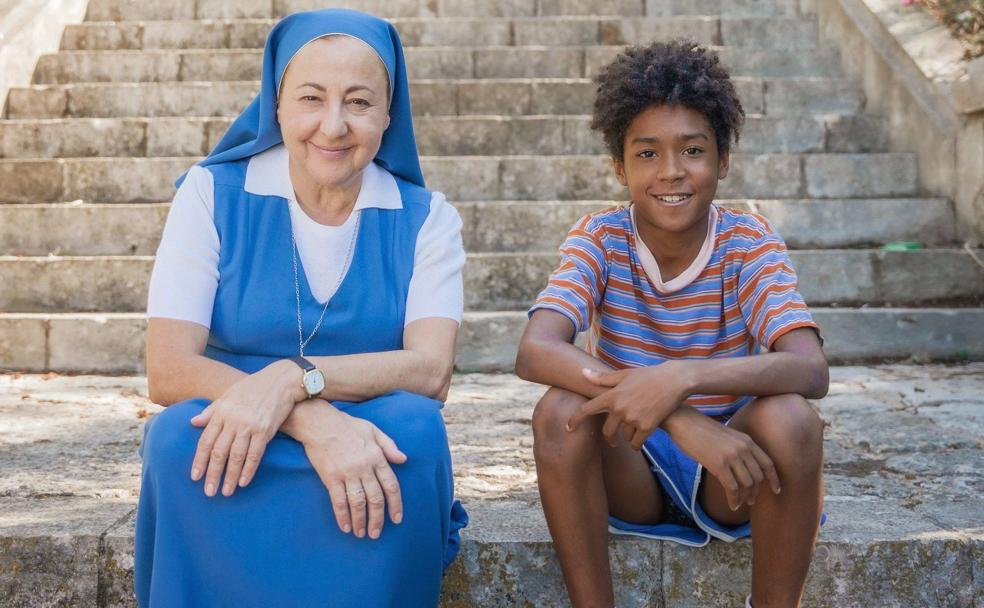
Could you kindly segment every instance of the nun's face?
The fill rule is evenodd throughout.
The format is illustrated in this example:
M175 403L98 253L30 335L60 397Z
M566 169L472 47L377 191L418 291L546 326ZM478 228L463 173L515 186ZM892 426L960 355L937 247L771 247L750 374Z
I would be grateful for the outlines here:
M277 112L283 138L293 166L320 186L348 187L352 185L375 156L380 146L383 133L389 125L388 104L388 75L378 56L362 41L346 36L335 35L316 40L302 48L292 59L282 80Z

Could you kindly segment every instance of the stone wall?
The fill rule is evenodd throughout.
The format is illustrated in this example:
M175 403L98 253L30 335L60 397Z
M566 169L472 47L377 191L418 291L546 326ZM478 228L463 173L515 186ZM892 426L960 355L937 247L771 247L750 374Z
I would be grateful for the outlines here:
M42 54L56 51L65 25L71 23L81 23L88 0L0 0L0 109L4 109L8 90L13 86L24 86L30 83L38 57Z
M916 8L904 8L899 0L800 0L803 10L817 14L822 38L838 46L843 67L849 75L860 80L867 98L867 110L887 117L890 126L889 145L894 150L917 151L919 158L919 179L926 193L953 199L958 217L958 237L973 243L984 243L984 57L971 61L963 61L960 45L944 28Z

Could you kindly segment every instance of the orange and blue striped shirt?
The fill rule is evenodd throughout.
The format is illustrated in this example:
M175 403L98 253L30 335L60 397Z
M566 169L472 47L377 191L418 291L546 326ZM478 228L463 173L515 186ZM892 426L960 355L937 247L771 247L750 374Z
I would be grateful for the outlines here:
M550 309L569 317L577 333L591 330L588 342L589 353L616 369L656 365L668 359L699 359L747 356L772 347L779 337L795 328L810 327L819 331L797 289L797 278L783 240L761 215L713 206L705 245L690 268L677 278L662 284L653 257L634 229L631 207L616 206L586 215L574 225L560 249L562 260L530 310ZM709 416L727 417L752 400L752 396L694 395L686 402Z

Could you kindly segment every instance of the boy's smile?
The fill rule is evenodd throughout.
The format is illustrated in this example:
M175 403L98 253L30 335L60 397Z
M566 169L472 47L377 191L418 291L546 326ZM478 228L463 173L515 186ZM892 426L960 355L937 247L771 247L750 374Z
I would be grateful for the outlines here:
M707 118L697 111L681 106L660 105L648 108L633 119L626 132L623 160L612 159L618 180L629 189L631 201L637 206L636 213L639 234L659 262L690 261L695 257L706 235L710 206L715 197L718 180L727 176L730 154L719 154L715 133Z

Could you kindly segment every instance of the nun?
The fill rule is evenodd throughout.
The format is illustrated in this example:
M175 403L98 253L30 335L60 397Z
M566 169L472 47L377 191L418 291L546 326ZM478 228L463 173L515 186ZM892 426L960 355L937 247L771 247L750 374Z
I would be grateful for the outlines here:
M265 44L260 91L209 155L179 179L148 289L147 370L150 398L167 407L148 421L141 446L142 478L135 537L135 590L139 607L227 606L436 607L443 572L455 557L467 515L454 497L450 455L441 410L451 378L455 339L463 309L461 219L442 194L425 188L414 136L406 68L399 36L390 23L357 11L333 9L289 15L272 29Z

